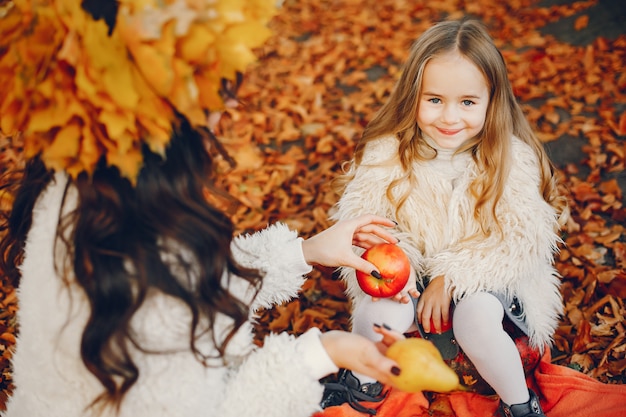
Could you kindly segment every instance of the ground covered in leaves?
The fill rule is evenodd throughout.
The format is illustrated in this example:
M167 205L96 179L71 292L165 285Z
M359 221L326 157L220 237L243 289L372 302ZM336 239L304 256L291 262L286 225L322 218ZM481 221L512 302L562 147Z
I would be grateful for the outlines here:
M626 383L626 238L625 179L626 131L626 34L601 32L610 26L596 20L598 7L619 2L593 0L573 2L522 0L455 0L429 1L361 0L286 0L271 25L274 35L259 52L260 62L249 70L239 94L245 106L226 112L217 133L237 163L236 167L221 162L222 186L241 203L229 212L241 232L253 231L275 221L283 221L307 236L328 226L328 213L337 197L331 192L330 182L351 155L361 131L392 89L411 42L436 21L449 17L474 16L484 20L505 56L516 95L562 174L563 190L569 198L572 216L563 233L564 244L556 263L563 278L564 314L555 337L554 362L573 367L605 383ZM262 313L258 326L258 342L268 331L287 331L297 335L313 325L322 329L348 329L349 305L340 282L334 279L330 270L316 269L298 299ZM9 359L15 336L15 290L4 282L0 290L0 402L12 388ZM0 171L19 164L19 144L0 137ZM560 30L574 36L564 40Z

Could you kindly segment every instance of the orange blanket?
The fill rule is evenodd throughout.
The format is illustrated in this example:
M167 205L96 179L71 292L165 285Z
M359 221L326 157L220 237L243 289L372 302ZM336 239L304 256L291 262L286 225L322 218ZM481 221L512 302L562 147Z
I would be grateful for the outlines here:
M605 384L567 367L552 364L549 351L541 359L535 370L528 378L528 385L538 394L543 409L547 417L626 417L626 385ZM421 393L409 394L392 389L385 400L379 403L364 403L368 407L377 409L377 417L494 417L500 400L494 396L484 396L467 392L457 392L449 394L438 394L430 401ZM367 416L354 410L347 404L340 406L330 407L316 414L312 417L362 417Z

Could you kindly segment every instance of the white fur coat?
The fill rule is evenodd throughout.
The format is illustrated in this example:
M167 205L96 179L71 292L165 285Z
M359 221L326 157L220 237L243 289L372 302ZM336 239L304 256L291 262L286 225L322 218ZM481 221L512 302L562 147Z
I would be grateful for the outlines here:
M217 361L210 367L203 367L188 349L189 326L189 311L182 303L161 293L152 293L134 318L132 324L144 347L170 352L166 354L145 354L136 350L133 355L140 372L139 379L126 396L118 417L211 417L307 417L318 409L323 389L318 379L338 370L321 345L318 329L313 329L297 339L286 334L273 335L266 338L263 349L254 347L252 323L246 323L229 344L227 364ZM82 363L79 351L80 339L89 308L84 294L74 283L67 288L56 274L53 264L53 244L65 181L64 175L56 174L55 183L49 185L37 203L26 245L26 253L18 295L19 305L19 335L13 360L15 390L7 405L6 417L89 417L97 415L86 408L102 391L102 387ZM280 223L254 235L237 238L233 246L234 254L243 265L265 269L266 277L262 290L251 308L251 321L254 310L287 300L297 295L306 273L312 268L305 263L301 249L301 238ZM243 280L235 278L229 289L243 299L249 300L251 292ZM200 339L198 345L205 354L217 354L209 336ZM223 316L218 316L218 327L225 329L231 321ZM109 417L116 414L110 411L101 415Z
M523 307L532 345L541 347L550 342L562 310L562 300L559 289L560 279L553 265L553 258L559 241L556 212L542 197L539 191L539 171L537 159L530 147L516 138L512 138L512 158L510 174L497 210L497 214L504 233L503 237L496 233L487 238L465 240L478 230L467 190L477 168L468 153L452 156L452 152L440 149L435 160L414 164L413 169L418 183L396 218L395 209L385 194L388 184L402 173L397 159L398 141L394 136L387 136L367 144L362 163L354 172L355 176L336 206L332 218L336 220L353 217L363 213L375 213L398 221L397 236L410 259L419 279L444 275L447 289L452 290L455 298L479 291L492 291L518 297ZM364 295L357 285L354 270L345 267L341 273L346 282L349 295L356 304Z

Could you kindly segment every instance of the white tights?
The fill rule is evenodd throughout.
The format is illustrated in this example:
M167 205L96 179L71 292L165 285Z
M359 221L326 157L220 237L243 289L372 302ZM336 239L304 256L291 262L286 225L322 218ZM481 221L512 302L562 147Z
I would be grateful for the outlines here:
M372 301L371 297L366 296L357 304L352 314L352 332L363 336L372 341L380 341L383 336L373 331L373 324L386 325L395 330L404 333L414 325L415 310L412 302L405 304L387 299L381 299L377 301ZM366 375L355 372L352 373L359 378L360 383L371 383L377 381Z
M506 404L516 404L528 402L529 397L524 372L519 352L510 336L505 332L502 326L504 311L502 304L496 297L488 293L477 293L463 299L456 304L453 316L453 325L456 341L484 379ZM368 296L359 302L353 313L352 331L374 341L381 340L381 336L373 331L373 324L385 324L397 331L406 332L413 329L415 312L412 303L404 304L385 299L374 302ZM361 383L374 382L372 378L355 372Z

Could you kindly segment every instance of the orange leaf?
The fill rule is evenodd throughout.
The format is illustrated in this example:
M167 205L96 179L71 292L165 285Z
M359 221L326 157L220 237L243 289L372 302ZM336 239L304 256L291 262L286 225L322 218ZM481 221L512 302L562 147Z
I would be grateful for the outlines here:
M591 327L590 323L586 320L581 320L572 346L572 351L577 352L583 352L587 350L593 339L591 335Z
M626 136L626 111L624 111L620 116L618 126L618 130L617 134L621 136Z
M587 27L589 20L589 16L587 15L580 15L575 21L574 26L575 30L579 31Z

